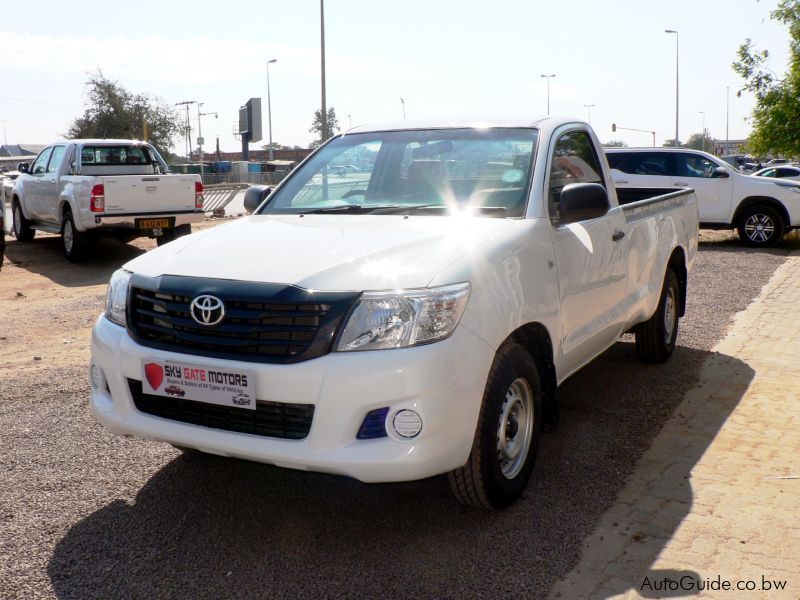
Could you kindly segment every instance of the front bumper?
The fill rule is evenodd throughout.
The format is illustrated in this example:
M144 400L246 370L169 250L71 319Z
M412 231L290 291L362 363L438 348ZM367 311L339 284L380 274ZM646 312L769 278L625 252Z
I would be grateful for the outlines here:
M294 364L271 364L247 363L162 351L139 345L130 338L125 329L100 316L92 334L92 362L103 369L108 389L91 389L91 407L97 419L111 431L203 450L204 452L267 463L282 467L347 475L368 483L416 480L450 471L465 464L471 449L484 388L494 354L489 345L461 324L450 338L434 344L409 349L327 354L318 358ZM137 411L126 379L142 380L142 359L169 360L191 364L249 370L255 374L257 399L275 402L315 404L315 411L309 435L303 440L287 440L221 430L164 419ZM386 424L389 437L359 441L355 436L368 411L389 406ZM403 409L413 409L422 417L422 430L414 439L405 439L395 433L391 425L394 414Z

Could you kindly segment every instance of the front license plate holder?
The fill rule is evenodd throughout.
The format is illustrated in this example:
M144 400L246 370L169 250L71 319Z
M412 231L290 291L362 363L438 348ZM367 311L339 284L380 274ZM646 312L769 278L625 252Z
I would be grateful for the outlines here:
M170 361L162 361L150 359L142 359L142 389L145 394L195 401L235 408L256 410L255 374L245 370L203 366Z

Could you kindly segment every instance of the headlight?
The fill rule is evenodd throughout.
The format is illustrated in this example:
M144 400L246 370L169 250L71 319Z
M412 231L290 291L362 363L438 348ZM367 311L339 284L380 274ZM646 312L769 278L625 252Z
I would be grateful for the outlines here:
M459 321L468 301L470 289L468 282L448 286L390 292L365 292L350 316L336 346L336 351L371 350L401 348L434 342L445 338L452 334Z
M110 279L107 294L105 315L109 320L122 326L126 326L126 308L128 288L131 273L123 269L119 269L113 273Z

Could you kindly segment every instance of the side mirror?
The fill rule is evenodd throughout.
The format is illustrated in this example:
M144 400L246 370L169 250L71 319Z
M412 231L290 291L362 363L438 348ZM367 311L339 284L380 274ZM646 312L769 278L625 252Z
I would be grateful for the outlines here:
M607 191L602 185L595 183L576 183L566 185L561 191L559 203L559 219L561 224L565 224L597 218L606 214L610 206Z
M730 175L727 170L723 167L716 167L713 171L712 177L715 178L726 178L730 177Z
M17 170L21 173L29 173L29 164L27 163L19 163L17 166Z
M252 214L258 207L272 192L274 188L269 186L252 186L246 190L244 200L244 207L247 212Z

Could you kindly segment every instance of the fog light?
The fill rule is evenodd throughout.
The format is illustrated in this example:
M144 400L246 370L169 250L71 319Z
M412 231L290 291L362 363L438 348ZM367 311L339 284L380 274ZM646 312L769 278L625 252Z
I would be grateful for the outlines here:
M104 374L101 368L97 364L92 364L90 372L91 378L91 384L93 388L97 390L101 390L106 389L106 379Z
M393 425L396 432L401 436L407 438L412 438L420 433L422 426L421 418L415 411L406 409L396 413L393 420Z

